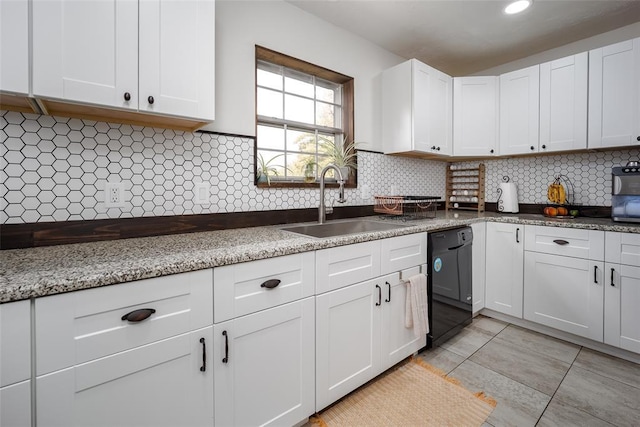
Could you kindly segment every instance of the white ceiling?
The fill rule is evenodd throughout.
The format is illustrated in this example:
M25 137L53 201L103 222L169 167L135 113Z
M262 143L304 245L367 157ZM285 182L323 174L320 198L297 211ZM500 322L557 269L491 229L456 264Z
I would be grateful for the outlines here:
M640 0L535 0L532 6L521 15L507 16L502 11L508 0L286 0L290 3L339 27L344 28L404 58L416 58L452 76L467 75L628 25L640 22Z

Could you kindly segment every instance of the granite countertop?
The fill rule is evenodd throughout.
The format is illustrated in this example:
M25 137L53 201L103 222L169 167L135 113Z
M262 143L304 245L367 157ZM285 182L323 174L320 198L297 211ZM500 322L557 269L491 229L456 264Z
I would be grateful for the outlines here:
M308 237L280 230L291 225L247 228L100 242L0 251L0 303L14 301L115 284L153 277L208 268L355 243L415 233L446 229L483 221L502 222L636 233L640 233L640 225L613 222L608 218L580 218L565 220L546 218L541 215L481 213L461 212L456 214L438 211L436 218L403 222L398 223L407 226L387 231L363 233L323 239ZM368 218L381 221L381 216Z

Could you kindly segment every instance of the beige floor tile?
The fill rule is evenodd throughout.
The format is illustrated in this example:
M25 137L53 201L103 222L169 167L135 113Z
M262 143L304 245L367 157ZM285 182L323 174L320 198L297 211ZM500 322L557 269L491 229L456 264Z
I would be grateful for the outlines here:
M632 426L637 427L640 423L640 388L636 388L584 369L574 366L569 371L559 388L554 398L560 402L588 413L598 418L619 426Z
M550 400L550 397L538 391L475 363L467 360L455 369L450 376L459 380L468 389L474 392L483 391L489 396L497 400L498 404L486 422L493 426L534 426Z
M429 364L447 373L450 372L463 362L465 358L457 354L440 347L436 347L422 352L418 355Z
M601 375L624 383L628 385L640 388L640 365L635 363L604 354L590 349L583 348L576 359L573 366L582 368Z
M500 332L496 337L510 342L519 347L525 351L532 351L552 357L567 363L572 363L575 359L579 352L581 347L549 336L532 331L513 325L509 325Z
M563 427L570 426L593 427L612 427L613 425L591 415L585 412L559 402L553 398L537 425L539 427Z

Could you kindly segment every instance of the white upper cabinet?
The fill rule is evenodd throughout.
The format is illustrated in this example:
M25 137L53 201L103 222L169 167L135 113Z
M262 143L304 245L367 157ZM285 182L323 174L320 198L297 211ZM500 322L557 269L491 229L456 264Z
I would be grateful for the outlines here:
M33 0L33 95L47 99L64 100L112 108L124 109L211 121L214 117L214 37L215 9L213 0L147 0L143 1L119 0L75 1L71 0Z
M214 120L214 52L215 46L214 19L215 9L213 0L193 0L187 1L165 0L145 0L140 2L140 19L139 40L140 44L139 63L140 70L139 89L140 97L139 110L144 111L209 120Z
M588 52L544 63L540 65L540 98L539 151L544 152L583 149L587 148L587 105L588 83Z
M138 105L138 1L101 0L88 2L67 0L33 0L33 94L37 96L136 110Z
M0 1L0 91L4 91L22 94L29 94L29 52L28 48L29 34L28 11L28 0Z
M499 97L498 78L494 76L480 76L476 77L461 77L453 79L453 109L453 155L458 156L489 156L497 154L499 106Z
M382 77L382 121L383 147L385 153L399 153L408 152L447 155L452 154L452 81L451 77L419 61L412 59L383 72Z
M589 51L589 107L588 148L627 146L640 143L640 37L623 42Z
M500 135L499 140L500 147L499 154L504 155L534 153L538 151L539 126L539 64L524 69L502 74L500 78Z

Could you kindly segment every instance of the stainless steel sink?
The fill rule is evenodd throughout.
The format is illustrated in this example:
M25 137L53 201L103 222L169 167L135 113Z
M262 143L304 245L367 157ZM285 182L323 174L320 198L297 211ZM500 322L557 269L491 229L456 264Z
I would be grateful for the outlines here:
M355 220L351 221L334 221L322 224L313 224L282 228L282 230L319 238L333 237L351 234L380 231L386 231L405 227L408 225L393 223L381 222L369 220Z

